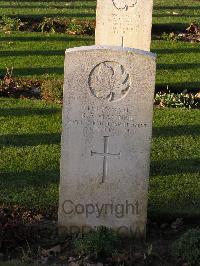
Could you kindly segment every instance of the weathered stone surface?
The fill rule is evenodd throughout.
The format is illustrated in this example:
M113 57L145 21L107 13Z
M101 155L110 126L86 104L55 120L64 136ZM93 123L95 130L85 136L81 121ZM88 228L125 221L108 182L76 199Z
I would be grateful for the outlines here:
M152 18L153 0L98 0L97 3L96 33L95 42L96 45L112 45L121 46L139 49L148 51L150 50L151 38Z
M152 116L155 75L155 57L151 53L133 49L123 49L119 47L101 47L94 46L69 49L66 51L65 66L62 147L59 216L59 226L70 231L86 231L96 226L103 225L129 234L137 232L143 233L145 229L147 210L147 198L150 150L152 126Z

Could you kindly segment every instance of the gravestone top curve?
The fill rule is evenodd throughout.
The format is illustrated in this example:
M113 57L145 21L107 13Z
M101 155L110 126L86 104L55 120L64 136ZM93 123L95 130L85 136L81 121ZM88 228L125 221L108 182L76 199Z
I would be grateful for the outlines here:
M99 50L108 50L129 52L142 55L149 56L156 59L157 55L156 54L151 52L138 49L126 47L117 46L103 45L94 45L90 46L83 46L71 48L66 49L65 53L78 52L84 51Z

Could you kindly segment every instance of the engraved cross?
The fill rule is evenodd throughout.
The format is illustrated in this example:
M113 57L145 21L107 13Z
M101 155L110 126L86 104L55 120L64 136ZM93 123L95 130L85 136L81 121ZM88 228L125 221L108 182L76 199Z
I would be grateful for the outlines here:
M120 158L121 153L120 155L120 153L116 154L109 153L108 150L108 146L109 136L104 136L104 149L103 153L95 152L91 151L91 156L98 155L98 156L102 156L103 158L103 172L102 179L101 183L104 183L105 181L105 179L107 175L107 157L112 156L119 158Z

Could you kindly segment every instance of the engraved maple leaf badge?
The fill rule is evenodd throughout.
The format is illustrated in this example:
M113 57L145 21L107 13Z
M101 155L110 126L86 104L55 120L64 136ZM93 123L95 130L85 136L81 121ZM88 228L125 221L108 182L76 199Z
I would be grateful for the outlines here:
M119 100L123 98L128 92L130 88L130 76L125 70L123 66L116 62L114 62L106 61L99 64L93 69L90 75L89 82L90 89L93 95L98 98L104 100L106 100L110 102Z
M134 7L137 3L138 0L112 0L112 1L114 5L117 9L121 10L125 9L123 10L128 10L129 7Z

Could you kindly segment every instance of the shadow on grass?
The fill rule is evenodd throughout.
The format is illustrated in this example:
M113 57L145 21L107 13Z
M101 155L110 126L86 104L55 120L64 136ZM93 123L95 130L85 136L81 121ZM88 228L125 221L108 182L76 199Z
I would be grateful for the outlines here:
M56 114L61 112L61 109L57 108L28 108L19 107L15 108L0 108L0 117L11 116L22 116L39 115L46 116Z
M30 41L37 42L46 41L51 42L56 41L67 41L69 42L88 41L93 39L93 37L89 36L72 36L64 35L60 36L56 35L57 36L53 35L50 34L45 36L45 33L44 36L37 36L31 37L33 36L28 37L22 36L8 36L0 37L0 41L15 42L15 41L24 42L32 42Z
M154 6L154 10L160 10L171 9L172 11L177 10L184 10L186 9L191 10L195 10L200 9L200 6L186 6L180 5L182 6Z
M163 49L154 49L150 50L154 53L161 54L175 54L184 53L182 54L189 53L200 53L200 47L195 47L191 48L186 47L186 48L170 49L169 48Z
M37 50L33 51L35 50L14 51L0 51L0 57L17 56L23 57L28 55L29 56L41 55L44 56L55 56L60 55L64 56L65 52L65 49L61 50Z
M17 189L22 188L28 186L37 187L46 186L50 184L57 184L59 181L59 175L60 175L59 171L59 167L56 169L41 169L37 171L33 171L11 172L5 172L1 173L0 178L0 183L2 186L6 185L6 186L10 185L11 186L16 186Z
M169 18L167 17L171 18L181 17L185 18L183 17L188 17L188 15L189 14L177 14L175 15L171 13L172 14L168 13L170 14L153 14L153 18L154 17L160 18L158 17L163 18L164 17ZM197 18L200 17L199 15L198 15L193 14L189 16L191 18L191 22L193 18Z
M174 31L181 31L185 30L188 25L188 23L174 23L170 22L165 24L161 23L157 24L153 23L152 30L153 33L159 33L166 32L168 33Z
M57 184L59 179L59 164L57 169L40 169L39 171L35 171L9 172L1 172L0 181L1 185L5 184L6 185L14 185L18 187L16 188L27 186L44 186L50 184ZM179 160L173 160L151 161L150 176L164 176L188 173L199 173L199 165L200 161L197 159L183 159Z
M162 137L166 137L183 136L200 136L200 125L178 125L180 126L175 126L157 127L153 127L153 138Z
M63 75L64 73L64 64L63 67L55 67L37 68L14 68L13 74L15 75L13 76L34 76L39 75L54 74ZM5 73L5 69L0 69L0 73ZM64 59L64 54L63 57Z
M192 159L169 160L151 161L150 172L150 176L163 176L180 174L189 173L197 173L198 176L199 174L200 169L199 167L200 163L200 159L196 158Z
M61 134L57 133L39 133L37 134L31 134L13 135L6 134L8 135L0 135L0 147L3 146L13 146L17 147L28 146L47 145L56 144L60 144L61 138Z
M28 56L40 55L45 56L55 56L59 55L63 56L65 52L65 51L64 47L62 50L29 50L19 51L15 50L11 51L0 51L0 57L15 56L21 56L19 57ZM185 47L187 48L169 49L152 49L151 51L158 54L171 54L184 53L182 54L189 53L200 53L200 48L198 47L189 48ZM75 39L74 41L76 41Z
M199 92L200 82L200 81L195 81L197 82L180 82L174 83L170 82L164 83L157 83L156 86L156 91L168 91L172 92L181 93L186 90L189 92Z
M64 61L62 67L46 67L20 68L14 68L13 74L16 76L32 76L50 74L54 74L63 75L64 73ZM194 70L200 69L200 64L198 63L187 63L179 64L176 63L172 64L158 64L156 69L163 70L180 71L180 69L183 70L196 69ZM0 73L5 73L5 69L0 69ZM64 57L64 52L63 54L63 59Z
M84 19L91 19L91 18L95 19L95 12L91 13L81 12L80 13L76 12L74 13L57 13L35 14L33 13L32 15L28 14L18 14L17 17L21 18L25 18L27 19L31 18L38 19L46 17L49 18L65 18ZM16 17L16 15L9 15L9 17L14 18Z
M200 64L198 63L183 63L181 64L176 63L172 64L157 64L157 68L160 69L174 70L178 70L179 71L181 69L185 70L188 69L196 69L200 68Z
M18 0L18 4L12 5L13 6L7 5L0 5L0 8L11 9L42 9L52 8L56 9L60 9L64 10L64 9L68 10L73 9L83 9L81 8L90 9L95 9L96 7L95 3L94 5L65 5L67 6L61 5L60 6L53 4L55 5L24 5L20 5Z
M198 174L200 170L200 159L198 158L191 158L187 159L183 159L165 160L151 161L151 176L154 176L161 175L159 176L172 175L184 173L196 173ZM154 127L153 130L153 138L162 137L167 137L172 138L176 136L199 136L200 134L200 125L180 125L178 126Z

